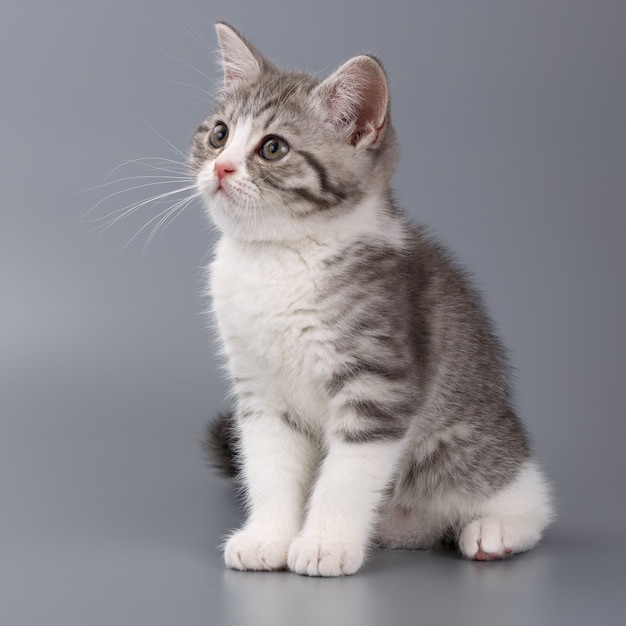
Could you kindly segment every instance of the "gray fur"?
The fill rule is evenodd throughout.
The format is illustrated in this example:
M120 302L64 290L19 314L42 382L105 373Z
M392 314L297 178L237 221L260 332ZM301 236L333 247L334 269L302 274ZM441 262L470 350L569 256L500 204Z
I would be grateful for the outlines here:
M360 242L329 262L327 283L323 297L332 299L333 307L327 323L337 330L337 347L346 360L329 378L327 388L330 395L343 394L346 382L365 375L378 378L378 385L371 388L370 397L345 398L363 414L363 430L346 436L350 441L370 440L374 437L402 437L410 428L413 444L398 476L397 485L423 493L452 488L484 495L511 482L530 451L525 432L513 408L506 359L477 293L470 285L466 275L441 247L419 230L411 229L410 245L400 250L381 246L375 241ZM386 394L392 389L393 403L382 403L377 397ZM458 425L465 426L452 438L439 436L452 430Z

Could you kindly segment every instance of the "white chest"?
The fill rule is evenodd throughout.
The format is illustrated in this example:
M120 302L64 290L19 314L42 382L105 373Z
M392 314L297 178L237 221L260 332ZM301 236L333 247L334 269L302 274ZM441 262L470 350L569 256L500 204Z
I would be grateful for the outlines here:
M324 325L318 290L322 278L323 258L328 255L328 250L312 249L303 252L280 248L252 248L227 240L222 240L211 268L211 292L214 310L232 375L236 379L255 381L258 391L266 391L279 395L291 409L304 417L323 412L326 399L323 389L323 379L333 361L333 345L331 333Z

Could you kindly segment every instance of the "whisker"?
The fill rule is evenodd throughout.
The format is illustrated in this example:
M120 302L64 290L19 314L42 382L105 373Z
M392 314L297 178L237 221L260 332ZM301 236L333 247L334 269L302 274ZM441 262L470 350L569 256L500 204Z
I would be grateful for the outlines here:
M173 195L185 192L195 188L195 185L189 185L189 186L170 191L135 203L132 203L120 209L110 212L108 215L93 221L100 221L109 218L114 215L117 215L115 217L105 224L97 226L96 228L103 232L107 230L116 223L145 205L152 203L157 203Z
M116 191L109 194L100 200L81 217L84 219L100 205L109 199L124 193L147 187L158 185L167 184L171 185L175 181L169 180L160 180L147 183ZM154 196L141 202L139 206L155 201L168 196L188 190L195 187L194 184L175 190ZM118 209L103 218L96 218L92 221L100 221L111 215L124 210L133 205L132 204L120 209Z
M208 50L212 53L216 50L209 42L204 39L197 33L190 28L188 26L185 31L189 34Z
M141 163L142 167L152 170L166 172L185 177L192 178L190 173L188 164L176 166L181 169L173 169L174 166L166 164L165 166L152 163Z
M202 97L198 95L183 95L175 99L171 102L182 102L180 101L190 102L196 104L202 104L205 108L208 102L207 99Z
M142 118L147 125L177 154L181 156L186 160L187 156L175 146L170 141L166 139L164 135L159 132L146 118L142 116Z
M156 174L148 174L133 176L129 176L101 183L101 184L86 188L80 191L86 192L95 190L130 180L147 179L158 179L162 181L169 181L190 180L189 175L183 175L183 173L174 172L179 176L164 176ZM131 191L133 188L122 190L123 191ZM166 171L174 171L172 170L163 170Z
M207 95L212 99L213 95L213 93L207 90L192 84L174 81L173 84L181 86L183 86L195 89Z
M171 168L174 164L186 169L188 167L186 162L181 162L176 160L163 157L141 157L133 159L127 160L119 164L110 171L104 179L103 182L105 182L119 169L125 166L137 163L147 167L155 167L150 161L164 162L168 163Z
M285 206L282 198L279 193L267 187L261 185L257 183L257 186L263 191L271 193L275 195L278 199L282 208L283 214L288 212ZM279 214L277 206L272 202L269 201L269 199L266 199L267 203L273 208L276 219L276 223L278 223L278 218Z
M167 221L173 214L174 216L170 222L170 224L184 211L191 202L197 198L199 194L192 194L192 195L176 203L165 212L165 216L161 218L151 232L146 241L143 248L142 253L145 253L149 245L161 227L162 226L161 234L169 224L167 224Z
M168 57L190 68L197 72L206 79L210 81L211 83L216 84L216 80L206 74L198 68L190 63L171 54L166 51L160 46L159 47L160 51Z
M168 207L154 216L139 229L124 246L122 250L129 246L137 237L153 223L158 220L163 220L162 216L166 215L166 217L185 203L189 202L197 197L200 193L195 193L177 202L173 205ZM160 221L157 225L157 230L161 223Z

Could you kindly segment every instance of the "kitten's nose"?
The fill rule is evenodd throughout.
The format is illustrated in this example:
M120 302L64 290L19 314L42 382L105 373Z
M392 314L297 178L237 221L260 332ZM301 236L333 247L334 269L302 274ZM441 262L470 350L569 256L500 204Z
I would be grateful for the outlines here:
M215 162L215 168L216 174L219 180L222 180L227 174L235 172L235 167L233 163L229 161L219 161L219 160Z

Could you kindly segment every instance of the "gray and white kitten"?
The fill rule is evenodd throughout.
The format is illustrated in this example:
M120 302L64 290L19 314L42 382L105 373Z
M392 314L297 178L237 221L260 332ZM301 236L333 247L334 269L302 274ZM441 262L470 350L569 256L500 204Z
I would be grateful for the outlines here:
M372 56L355 56L324 80L275 68L226 23L216 25L223 60L224 84L216 108L199 127L193 139L191 162L197 185L221 234L209 273L209 290L236 400L235 412L213 426L213 450L234 450L234 463L245 489L249 509L246 523L225 541L225 565L242 570L288 570L312 576L350 575L361 568L369 547L432 548L452 538L466 559L496 559L532 548L553 516L547 484L529 454L528 438L512 406L505 358L478 296L449 255L398 212L388 186L399 155L396 137L390 122L388 86L382 65Z

